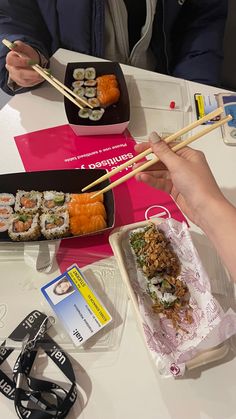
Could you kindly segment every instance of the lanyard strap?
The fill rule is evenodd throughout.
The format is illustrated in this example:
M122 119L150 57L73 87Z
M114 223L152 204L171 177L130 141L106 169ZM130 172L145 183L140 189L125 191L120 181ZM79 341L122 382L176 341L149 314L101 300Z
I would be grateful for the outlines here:
M16 361L13 370L13 379L10 379L0 368L0 390L5 396L14 401L15 409L18 416L22 419L28 418L33 419L65 418L75 401L77 396L77 390L74 373L71 362L67 355L46 332L48 317L38 311L34 311L27 316L12 333L9 337L10 340L24 342L27 333L28 340L23 348ZM30 373L39 349L43 349L45 352L63 373L71 383L69 390L66 390L57 384L50 381L35 378L31 377ZM7 359L14 349L6 347L7 339L0 347L0 366Z

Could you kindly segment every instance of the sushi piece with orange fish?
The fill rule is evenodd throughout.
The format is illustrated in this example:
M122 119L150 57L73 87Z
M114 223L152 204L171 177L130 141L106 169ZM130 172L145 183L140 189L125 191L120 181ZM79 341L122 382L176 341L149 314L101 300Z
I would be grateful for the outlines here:
M94 232L105 229L107 226L107 224L103 216L99 214L94 216L82 215L74 216L70 218L70 230L73 235L77 235L86 234Z
M113 74L109 74L111 75L105 75L98 77L97 78L97 98L99 101L101 106L106 107L107 107L113 104L117 103L120 97L120 92L117 79L115 75Z

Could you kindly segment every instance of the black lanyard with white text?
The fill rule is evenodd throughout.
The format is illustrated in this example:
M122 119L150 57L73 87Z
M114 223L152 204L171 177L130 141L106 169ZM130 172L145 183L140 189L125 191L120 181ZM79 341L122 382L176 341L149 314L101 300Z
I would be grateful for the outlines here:
M2 344L0 347L0 367L14 350L10 346L12 341L14 342L13 347L16 342L22 342L22 349L17 359L13 369L13 379L9 378L0 368L0 391L5 396L14 401L16 413L22 419L28 418L33 419L48 419L57 418L61 419L65 418L75 401L77 396L77 390L74 373L71 362L66 354L46 332L50 318L37 310L35 310L28 315ZM66 390L57 384L50 381L35 378L29 375L32 368L39 349L43 349L45 352L63 373L71 383L70 389Z

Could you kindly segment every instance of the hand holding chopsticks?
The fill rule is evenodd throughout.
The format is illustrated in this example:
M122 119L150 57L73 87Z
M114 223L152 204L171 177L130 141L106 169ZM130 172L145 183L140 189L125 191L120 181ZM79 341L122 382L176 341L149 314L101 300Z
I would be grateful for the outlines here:
M172 151L177 151L210 132L224 124L233 118L229 115L221 120L216 122L182 142L173 146ZM146 162L137 168L127 174L96 193L92 196L94 197L102 193L106 192L122 183L131 178L141 171L145 170L151 166L155 163L159 161L159 158L155 156L153 159ZM174 134L168 137L164 141L167 143L173 141L194 128L211 119L219 115L223 112L223 108L219 108L214 111L210 113L202 118L192 123L185 127L181 130ZM138 161L147 155L152 153L152 149L148 147L148 149L133 158L105 175L101 177L94 182L86 186L83 191L88 189L109 178L123 169Z
M36 64L32 64L31 66L41 77L47 81L55 88L74 104L81 109L85 106L86 107L92 108L94 107L87 102L87 101L76 94L52 75L51 75L49 71L41 67L40 65ZM15 45L11 42L6 39L3 39L2 42L7 48L16 52L17 55L22 58L28 58L27 56L16 51L15 50Z

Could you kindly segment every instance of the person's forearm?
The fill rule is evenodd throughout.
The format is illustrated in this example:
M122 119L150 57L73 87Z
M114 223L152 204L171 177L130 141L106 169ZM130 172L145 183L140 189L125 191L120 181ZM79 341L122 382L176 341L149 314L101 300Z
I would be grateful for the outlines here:
M234 281L236 282L236 208L225 199L221 201L214 201L206 203L206 206L199 218L199 225L211 241L212 242Z

